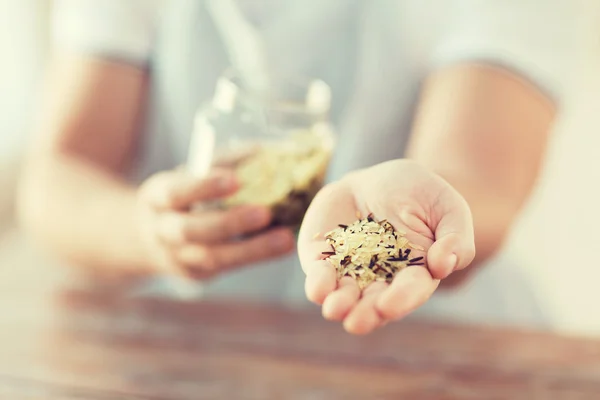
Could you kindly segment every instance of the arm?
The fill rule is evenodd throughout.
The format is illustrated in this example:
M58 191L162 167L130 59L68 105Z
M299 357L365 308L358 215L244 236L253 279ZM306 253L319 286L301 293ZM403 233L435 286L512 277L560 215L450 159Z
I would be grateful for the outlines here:
M281 255L291 251L294 236L286 229L263 230L271 221L269 209L257 206L242 206L225 211L207 210L192 213L186 212L195 204L231 195L237 188L232 171L213 171L201 180L181 170L159 172L137 187L126 182L125 173L129 168L140 132L139 125L145 102L148 83L146 70L163 5L161 0L104 0L60 0L53 7L53 43L57 56L50 69L46 95L37 120L37 134L32 143L26 163L18 202L19 212L24 227L48 249L72 263L103 275L120 277L158 272L183 274L198 279L205 279L225 270ZM255 234L242 241L239 236ZM101 61L118 58L121 62Z
M555 110L552 102L530 83L507 70L494 67L474 64L457 64L434 73L428 80L423 90L407 156L416 160L441 175L463 195L469 204L473 213L477 254L474 263L479 265L497 251L533 187L541 166ZM451 285L462 281L469 269L452 275L444 282Z
M480 264L497 251L531 190L541 165L550 128L555 115L555 106L541 91L561 100L569 73L578 56L574 34L580 13L576 2L558 1L551 7L539 7L538 2L486 2L466 0L447 14L448 30L432 54L431 63L438 66L438 71L430 75L423 89L407 154L412 159L394 160L352 173L322 190L312 203L303 223L299 239L299 256L306 275L306 292L309 299L321 305L325 318L343 322L346 330L355 333L368 333L390 321L402 318L426 302L442 281L445 286L464 280L461 271L471 263L477 250L475 262ZM351 277L338 280L335 271L322 256L332 250L320 236L314 237L314 232L327 232L341 222L347 224L353 222L357 208L363 214L368 210L406 233L408 238L425 249L426 266L408 268L397 275L388 286L383 282L376 282L361 291ZM487 64L479 65L471 60L487 60ZM492 67L500 64L509 68Z
M207 279L221 272L288 253L293 247L293 233L285 228L265 230L271 220L269 209L259 206L241 206L223 211L207 210L191 213L187 212L193 204L231 195L237 188L232 171L212 171L206 178L198 179L181 170L161 172L149 178L138 188L127 183L123 175L132 156L138 136L138 123L146 90L146 73L134 67L76 57L57 62L52 69L47 100L42 108L37 137L32 143L23 178L19 202L20 214L24 227L44 245L64 259L98 273L103 277L133 277L153 272L181 274L197 279ZM255 234L242 241L239 236Z
M306 293L310 300L321 305L324 318L343 322L347 331L359 334L370 332L388 321L401 319L426 302L441 282L451 285L461 282L464 268L471 264L477 248L475 261L480 263L497 251L533 185L539 170L554 112L553 106L537 89L511 73L489 66L461 64L440 71L431 76L424 89L407 155L416 160L394 160L352 173L322 190L313 201L305 217L299 237L299 256L306 275ZM332 249L321 235L314 236L315 232L328 232L338 224L350 225L356 217L356 209L362 214L372 212L377 218L385 219L423 249L413 248L411 255L426 258L426 266L412 266L397 274L391 283L375 282L361 291L351 276L337 280L337 272L322 256ZM363 270L372 267L365 263Z
M137 139L138 125L146 91L146 72L135 67L79 57L62 57L54 62L50 69L45 99L37 123L37 131L28 155L21 186L19 214L25 228L48 247L72 262L99 268L109 266L122 271L135 271L148 265L135 226L135 189L126 183L121 174L127 168Z
M408 154L448 179L468 201L474 214L477 248L476 265L480 265L497 251L535 183L543 158L549 131L556 113L555 104L561 103L569 86L569 79L581 59L580 26L586 11L581 2L558 0L549 7L540 7L539 2L526 0L518 2L487 2L464 0L461 6L449 11L447 31L433 49L431 62L438 68L428 79L423 90ZM459 274L454 274L445 284L462 280ZM486 60L485 64L476 65L473 60Z

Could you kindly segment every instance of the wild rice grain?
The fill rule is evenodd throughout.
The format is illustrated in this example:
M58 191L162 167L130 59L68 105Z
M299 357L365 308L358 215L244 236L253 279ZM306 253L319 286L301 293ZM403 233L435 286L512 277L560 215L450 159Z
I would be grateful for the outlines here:
M403 232L397 231L387 220L377 221L372 213L363 219L359 218L361 213L357 213L359 219L350 225L341 224L335 229L325 235L326 242L332 246L333 251L323 253L328 261L336 268L338 280L345 276L349 276L356 280L362 290L371 283L377 281L391 282L397 273L408 266L424 265L423 257L416 257L409 260L411 249L424 249L417 245L410 243Z

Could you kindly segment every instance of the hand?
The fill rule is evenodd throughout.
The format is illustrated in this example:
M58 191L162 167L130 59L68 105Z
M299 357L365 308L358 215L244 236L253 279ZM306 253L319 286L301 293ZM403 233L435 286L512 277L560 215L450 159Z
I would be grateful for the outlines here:
M299 236L299 255L306 278L306 294L311 301L322 305L322 312L326 319L343 322L345 328L349 333L366 334L390 321L402 318L426 302L436 289L440 281L455 271L468 267L475 255L473 224L469 207L461 195L440 177L410 160L396 160L350 174L339 182L326 186L314 199L304 219ZM425 256L425 266L410 266L398 273L391 284L375 281L362 291L351 277L344 277L338 283L335 269L322 255L322 251L330 251L331 247L325 243L323 234L335 228L340 224L350 224L356 220L357 211L365 216L372 212L378 220L386 219L398 230L405 231L410 242L423 247L425 251L421 254L413 250L414 257Z
M226 210L205 210L190 212L191 207L196 204L225 197L234 193L238 187L232 172L225 170L214 170L207 178L199 179L182 170L175 170L161 173L149 178L140 188L138 195L139 223L140 233L148 251L149 261L155 269L169 273L181 274L195 279L204 280L224 271L289 253L294 248L294 235L289 229L279 228L257 233L267 227L272 219L269 209L261 206L241 206ZM246 236L254 233L255 235L240 240L241 235Z

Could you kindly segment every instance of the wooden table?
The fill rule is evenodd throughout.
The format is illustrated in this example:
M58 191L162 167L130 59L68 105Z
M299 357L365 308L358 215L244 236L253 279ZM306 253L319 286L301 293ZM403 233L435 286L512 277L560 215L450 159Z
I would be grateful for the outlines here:
M522 333L494 329L440 325L412 320L392 325L372 336L357 338L344 333L339 325L321 320L317 309L299 310L248 304L209 303L191 304L154 300L128 300L104 294L71 292L36 303L4 301L0 309L0 399L100 399L104 400L127 399L183 400L188 399L316 399L408 399L412 400L481 399L542 400L565 399L600 399L600 341L562 338L540 333Z

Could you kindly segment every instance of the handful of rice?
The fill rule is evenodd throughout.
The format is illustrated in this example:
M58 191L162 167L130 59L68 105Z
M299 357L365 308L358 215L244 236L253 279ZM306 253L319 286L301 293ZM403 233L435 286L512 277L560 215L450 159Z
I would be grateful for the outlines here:
M361 290L374 281L384 281L390 283L398 272L407 267L424 265L424 256L411 257L412 250L425 251L423 247L413 244L405 237L406 233L395 229L387 220L377 221L371 213L365 219L359 219L350 225L340 225L325 235L326 242L332 246L332 251L323 252L329 262L336 268L338 280L346 276L350 276L356 280Z

